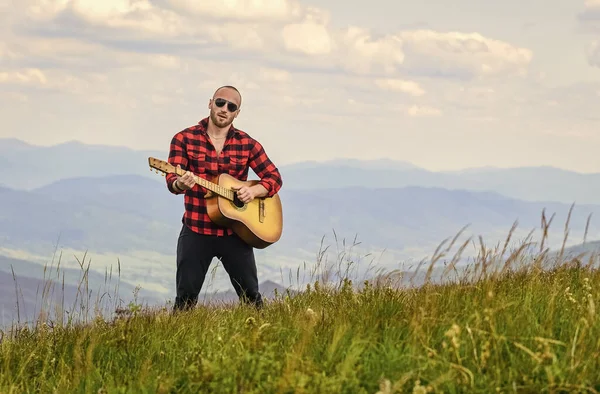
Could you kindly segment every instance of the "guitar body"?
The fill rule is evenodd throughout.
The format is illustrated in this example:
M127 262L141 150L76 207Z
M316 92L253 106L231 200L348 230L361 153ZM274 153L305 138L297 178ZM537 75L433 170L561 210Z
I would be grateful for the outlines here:
M246 181L241 181L227 174L223 173L209 180L193 175L195 183L207 189L212 196L206 195L207 209L208 216L214 223L231 229L245 242L255 248L262 249L278 241L281 237L283 222L282 206L279 196L276 194L271 197L256 198L248 204L241 203L234 190L244 186L251 186L257 184L258 180ZM165 161L149 156L148 161L149 167L158 173L167 174L172 173L182 176L185 172L182 168L177 168Z
M244 241L255 248L262 249L278 241L282 233L283 218L281 201L277 194L271 197L256 198L246 205L237 199L233 201L213 193L211 197L207 198L207 209L210 219L216 224L230 228ZM224 189L229 190L236 189L242 186L251 186L257 184L258 180L242 181L224 173L217 176L212 182Z

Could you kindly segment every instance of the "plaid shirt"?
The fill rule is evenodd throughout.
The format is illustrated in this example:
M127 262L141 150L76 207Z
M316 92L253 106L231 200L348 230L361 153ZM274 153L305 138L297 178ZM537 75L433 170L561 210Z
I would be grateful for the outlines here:
M235 128L231 125L221 154L219 158L215 148L210 141L207 134L208 117L203 119L196 125L187 128L175 134L171 141L168 162L176 167L178 165L202 178L209 179L221 173L227 173L235 178L243 181L247 180L249 167L260 177L259 183L266 188L269 197L278 192L282 185L282 180L278 169L268 157L260 143L241 130ZM184 201L185 211L181 221L193 231L203 234L212 235L230 235L234 232L231 229L216 225L210 219L207 213L205 195L208 190L197 184L190 190L178 193L172 186L177 177L174 173L166 174L166 182L168 190L174 194L185 194Z

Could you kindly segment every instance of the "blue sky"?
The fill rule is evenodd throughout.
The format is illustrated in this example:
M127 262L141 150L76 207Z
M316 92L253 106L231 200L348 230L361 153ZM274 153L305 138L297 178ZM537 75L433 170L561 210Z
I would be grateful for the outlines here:
M235 124L260 140L277 163L348 157L363 159L388 158L408 161L431 170L451 170L468 167L550 165L585 172L600 172L600 110L600 0L460 1L425 0L418 2L374 0L352 4L338 0L210 0L199 2L188 0L54 0L26 0L11 6L5 0L0 6L0 137L15 137L44 146L74 140L93 143L166 150L173 134L206 116L208 100L217 85L234 84L241 89L245 102Z

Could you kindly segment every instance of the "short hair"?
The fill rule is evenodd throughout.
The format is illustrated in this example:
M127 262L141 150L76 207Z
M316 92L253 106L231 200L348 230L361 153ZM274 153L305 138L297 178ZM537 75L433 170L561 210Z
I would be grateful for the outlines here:
M221 89L228 88L233 90L237 92L240 98L240 103L239 107L241 107L242 102L242 98L241 94L237 88L233 86L229 85L224 85L222 86L221 86L217 89L215 91L213 95L213 98L217 93L217 92L221 90Z

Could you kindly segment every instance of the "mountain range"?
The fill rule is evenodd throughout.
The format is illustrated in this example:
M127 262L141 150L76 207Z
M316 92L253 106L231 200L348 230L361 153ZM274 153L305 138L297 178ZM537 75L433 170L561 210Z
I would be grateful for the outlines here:
M341 270L350 265L358 276L374 275L372 269L409 269L432 255L439 243L467 227L458 244L472 236L474 240L464 253L464 261L478 253L478 235L490 246L503 242L516 220L519 224L512 240L516 244L532 232L539 238L542 211L548 219L554 215L548 245L558 249L563 242L564 228L571 205L575 203L570 220L568 246L577 246L586 237L587 247L600 238L600 228L591 219L600 212L600 174L583 174L547 167L503 169L486 168L452 172L431 172L402 161L335 159L327 162L307 162L280 166L285 185L280 194L284 209L284 232L280 241L267 249L257 251L260 280L278 287L302 283L317 269ZM140 295L154 304L173 297L174 254L183 211L183 197L169 194L162 177L150 171L147 164L148 155L165 159L167 151L136 151L122 147L94 146L73 142L50 147L33 146L18 140L0 140L0 164L5 170L0 175L0 239L0 263L10 261L22 283L32 286L56 250L61 251L61 266L70 273L64 281L70 286L76 285L81 271L79 263L84 255L89 259L93 287L102 286L106 269L116 270L119 264L122 294L129 295L140 285ZM217 291L222 298L231 288L223 269L216 264L210 279L210 292ZM0 264L2 294L14 293L10 265ZM8 305L2 304L5 309L14 307L14 297Z
M392 188L411 186L435 187L453 190L492 191L508 197L530 201L551 201L582 204L600 204L600 173L581 173L548 166L512 168L500 168L486 167L452 171L433 172L407 162L384 159L377 160L333 159L325 162L310 161L279 166L283 176L286 189L291 190L303 189L308 190L345 187ZM0 163L6 170L0 174L0 184L14 189L33 189L69 178L135 174L150 177L156 177L149 170L146 159L150 156L165 160L168 154L168 146L163 150L134 150L124 147L96 145L88 145L74 141L51 146L35 146L16 139L0 139ZM23 160L26 153L29 160Z

